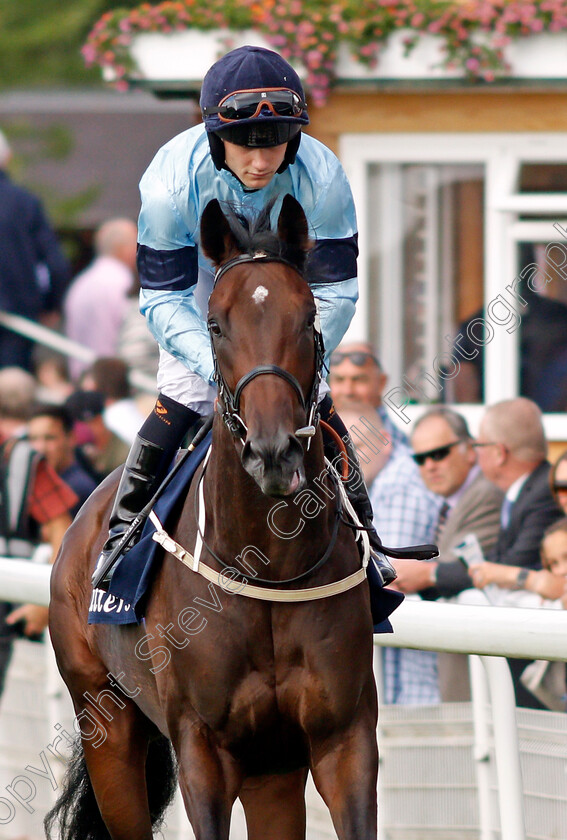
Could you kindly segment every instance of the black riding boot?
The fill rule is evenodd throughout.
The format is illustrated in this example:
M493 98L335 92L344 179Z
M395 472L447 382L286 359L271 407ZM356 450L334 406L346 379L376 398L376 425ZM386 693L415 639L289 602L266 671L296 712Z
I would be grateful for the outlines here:
M109 533L98 561L92 582L97 588L108 589L116 563L107 571L102 579L98 580L99 573L105 565L107 559L119 544L137 515L150 499L157 485L157 481L164 458L164 449L144 439L137 435L126 460L110 516L109 525Z
M143 520L139 521L140 527L121 549L121 542L130 527L156 491L168 466L190 428L201 419L198 413L165 396L160 394L153 411L146 420L130 449L118 487L109 522L110 531L98 561L92 580L93 587L107 590L116 567L125 551L133 545L139 537Z
M349 476L344 486L348 497L361 523L368 535L373 563L368 565L373 567L369 572L379 586L386 586L396 580L397 574L393 566L382 552L382 543L373 525L373 510L355 449L347 429L334 408L331 399L327 395L321 403L320 410L322 419L330 425L343 441L346 447L349 464ZM325 442L325 446L329 445L333 452L333 460L340 454L337 446L333 441Z

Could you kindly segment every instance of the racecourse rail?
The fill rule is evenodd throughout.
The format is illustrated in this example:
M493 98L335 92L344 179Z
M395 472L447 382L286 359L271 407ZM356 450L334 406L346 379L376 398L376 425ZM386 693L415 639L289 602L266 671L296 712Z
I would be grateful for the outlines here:
M471 655L471 677L479 800L481 837L488 836L488 813L483 813L490 783L486 766L486 747L490 718L487 703L491 703L502 840L525 840L525 822L514 692L506 657L555 660L566 660L567 611L453 604L406 600L393 615L394 634L375 635L375 645L463 653ZM0 600L48 605L51 566L22 559L0 558Z

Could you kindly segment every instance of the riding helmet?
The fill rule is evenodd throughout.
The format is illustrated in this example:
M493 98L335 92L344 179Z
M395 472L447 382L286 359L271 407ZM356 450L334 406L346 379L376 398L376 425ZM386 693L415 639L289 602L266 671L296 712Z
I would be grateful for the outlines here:
M247 45L230 51L213 64L205 76L201 90L200 103L213 161L217 169L225 167L225 153L222 139L244 146L269 147L287 143L286 155L278 173L294 162L301 138L301 126L309 123L305 102L304 90L298 75L291 65L276 52L260 47ZM296 93L301 106L297 113L283 116L267 106L259 108L252 116L228 121L222 119L217 110L219 105L233 93L264 90L287 90Z

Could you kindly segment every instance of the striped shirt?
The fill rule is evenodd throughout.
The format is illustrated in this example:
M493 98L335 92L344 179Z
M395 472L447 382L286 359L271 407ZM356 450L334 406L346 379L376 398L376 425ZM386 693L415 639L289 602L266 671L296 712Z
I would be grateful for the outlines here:
M374 525L384 544L393 547L399 547L432 542L442 500L426 488L406 445L394 446L390 458L371 485L369 493L374 513ZM437 653L430 651L421 651L391 648L383 648L384 695L381 701L391 704L418 705L440 703L440 698L437 671Z

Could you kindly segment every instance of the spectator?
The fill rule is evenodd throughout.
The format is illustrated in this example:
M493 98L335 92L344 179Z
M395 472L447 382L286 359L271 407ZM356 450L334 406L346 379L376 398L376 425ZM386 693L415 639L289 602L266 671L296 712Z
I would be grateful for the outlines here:
M387 374L383 370L373 346L365 341L341 344L330 356L330 365L329 384L333 401L339 412L343 403L355 401L373 406L380 418L381 423L391 438L391 444L394 448L402 444L409 448L407 437L400 430L390 419L382 402L382 396L388 380Z
M116 354L119 333L129 307L128 294L133 282L136 260L137 227L133 221L123 218L114 218L103 223L95 234L95 260L74 279L64 300L65 329L68 337L93 350L97 357L108 357ZM76 380L87 365L77 360L70 360L71 377Z
M513 589L514 597L520 596L520 600L512 605L526 607L567 608L567 517L563 517L547 528L542 539L540 552L543 569L537 570L488 562L471 565L470 572L476 587L491 593L486 596L501 602L499 596L504 595L504 604L509 604L509 591ZM522 685L541 702L542 707L565 712L566 686L565 663L542 660L529 664L520 677Z
M32 355L33 372L38 384L36 396L41 402L52 404L62 404L73 391L73 386L70 380L67 361L65 356L41 345L37 344L34 348Z
M411 560L393 562L399 575L395 585L405 593L419 593L427 600L452 597L472 586L472 581L454 550L467 534L475 534L484 552L490 552L496 543L499 528L502 493L483 476L478 465L467 423L461 415L447 407L436 407L428 411L415 421L411 440L414 452L413 458L418 465L421 476L427 488L444 500L436 535L440 553L439 558L428 563ZM470 700L470 689L467 657L459 654L441 653L438 658L439 680L443 702Z
M563 512L567 514L567 450L559 456L550 472L550 485L552 494L555 501L558 506Z
M527 282L520 287L518 308L521 319L519 330L519 367L520 393L536 402L543 412L567 411L567 305L560 300L547 296L545 289L533 290ZM453 351L460 363L459 374L454 380L456 402L478 402L483 400L484 390L483 386L484 348L489 341L484 334L484 310L479 310L460 326Z
M58 240L45 215L40 201L28 191L14 184L6 171L13 154L4 134L0 131L0 310L17 314L34 321L38 321L59 316L61 302L70 280L70 268L60 248ZM0 366L15 366L31 371L32 342L8 329L0 328Z
M439 498L427 490L406 446L392 447L391 439L374 407L368 404L342 402L341 415L355 445L374 512L374 525L380 537L389 547L401 547L409 544L432 543L441 503ZM437 656L436 652L388 648L383 648L384 702L398 704L430 704L440 702L440 696L437 669Z
M102 393L95 391L83 391L79 390L70 396L65 404L75 424L75 429L80 436L79 440L82 447L97 474L102 478L108 475L117 467L123 464L129 451L128 445L111 431L104 422L105 399Z
M21 437L30 413L36 383L30 374L20 368L6 368L0 371L0 523L0 555L31 558L40 543L49 543L50 563L54 560L64 534L71 521L70 512L78 498L48 464L44 457L33 451L28 442ZM33 638L41 634L47 623L47 608L29 604L15 607L3 602L0 606L0 694L2 690L12 650L13 639L20 634Z
M485 476L505 493L501 516L501 526L496 546L486 559L492 562L520 568L515 585L521 588L530 569L541 569L540 545L545 529L560 517L561 513L551 493L550 484L550 465L547 459L547 446L540 408L533 401L522 397L500 402L488 407L481 420L478 440L473 444L478 451L479 464ZM512 658L509 662L515 686L517 705L535 708L544 708L521 686L520 675L529 662Z
M28 424L28 439L33 449L41 454L55 471L75 493L79 500L71 512L74 517L82 505L97 486L98 481L78 462L76 454L76 441L73 428L73 421L68 411L64 406L54 405L40 405L34 409Z
M137 274L129 294L129 306L118 336L117 355L126 362L130 369L141 371L147 375L156 378L158 369L159 357L159 346L149 329L146 320L139 307L139 300L140 284Z
M136 402L133 398L129 381L129 368L121 358L100 358L81 376L81 389L86 390L93 390L102 393L105 399L104 420L105 425L118 437L130 445L132 444L145 416L139 409Z
M558 580L563 589L559 597L563 608L567 609L567 517L562 517L546 529L541 546L541 555L543 570ZM544 592L538 592L542 597L553 599L555 594L550 594L552 588L546 586ZM529 575L525 585L527 589L529 579ZM530 575L539 573L530 571Z
M504 590L516 591L521 590L533 593L546 600L556 600L563 597L565 593L565 581L563 577L559 577L559 572L553 570L545 558L545 534L541 551L542 569L536 570L518 566L510 566L488 561L470 565L469 572L474 585L480 589L494 585ZM547 529L546 534L552 531L562 520ZM553 568L558 567L559 563L554 561Z

